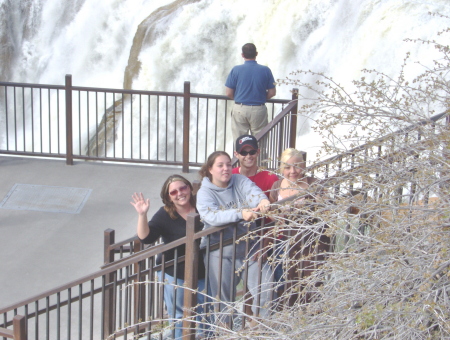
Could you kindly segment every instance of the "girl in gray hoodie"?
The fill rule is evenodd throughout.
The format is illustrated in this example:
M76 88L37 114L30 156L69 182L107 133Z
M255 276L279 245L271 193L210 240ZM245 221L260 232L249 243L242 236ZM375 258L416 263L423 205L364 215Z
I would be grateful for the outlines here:
M210 155L200 171L202 183L197 195L197 209L205 226L203 230L228 225L224 231L223 240L232 239L235 227L237 230L237 236L247 232L249 222L251 230L256 226L254 219L260 216L259 212L264 213L268 210L269 202L264 192L245 176L237 174L232 174L231 158L226 152L216 151ZM249 245L250 253L245 255L246 241L241 241L237 245L231 244L223 247L222 256L220 256L220 249L214 250L205 255L205 264L209 263L208 274L211 296L223 302L231 302L234 298L235 287L239 281L239 277L243 275L244 271L240 269L248 259L248 276L247 286L253 298L252 315L264 317L268 311L268 306L272 300L273 289L273 272L271 267L266 261L259 266L256 253L260 251L258 240L252 240ZM211 245L219 242L220 236L218 231L202 239L200 248L206 248L208 241ZM218 304L215 309L226 313L223 304ZM236 250L235 264L232 260L235 246ZM221 320L228 322L226 317ZM218 277L222 278L220 283Z

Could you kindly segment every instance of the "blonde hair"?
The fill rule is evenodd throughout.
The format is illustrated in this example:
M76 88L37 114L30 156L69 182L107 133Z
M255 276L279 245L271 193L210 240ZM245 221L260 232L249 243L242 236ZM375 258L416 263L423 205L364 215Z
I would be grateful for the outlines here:
M293 157L297 157L297 158L301 159L301 162L305 162L304 153L294 148L288 148L283 151L280 157L279 172L282 173L286 165L288 160Z

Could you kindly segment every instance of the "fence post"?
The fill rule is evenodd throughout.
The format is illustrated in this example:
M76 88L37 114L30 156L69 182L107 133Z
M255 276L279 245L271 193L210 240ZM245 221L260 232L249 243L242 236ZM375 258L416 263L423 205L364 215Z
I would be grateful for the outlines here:
M289 146L290 148L294 148L296 147L296 143L297 123L298 103L298 94L299 90L295 87L292 91L292 100L296 102L296 104L292 109L290 114L291 114L290 136L289 142Z
M185 290L184 295L184 307L185 307L183 315L183 340L195 340L195 329L196 323L192 321L196 313L192 310L197 304L197 295L196 290L198 286L198 269L199 247L199 239L194 240L194 238L196 227L200 225L200 216L196 213L191 213L187 215L186 230L185 266L185 286L190 290ZM190 289L194 290L191 293Z
M183 157L182 164L183 162L182 169L183 173L189 173L189 146L190 134L189 136L190 130L190 82L186 81L184 83L184 92L183 99L184 97L183 106Z
M27 340L27 335L26 320L25 316L20 315L16 315L13 319L13 328L14 340Z
M113 333L114 329L114 316L113 312L115 295L112 287L108 286L105 290L104 302L103 321L103 325L105 334L104 338ZM104 264L110 263L114 261L114 250L109 247L115 243L115 231L109 228L104 231ZM114 273L106 274L105 281L105 285L108 285L112 283L114 278Z
M65 75L65 90L66 112L66 165L73 165L73 137L72 132L73 134L72 123L72 75Z
M109 228L104 231L104 263L107 264L114 262L114 251L110 249L110 246L115 243L115 230Z
M144 275L142 274L143 268L145 261L141 261L134 264L134 270L137 275L135 282L138 283L133 286L134 292L134 323L136 324L140 322L145 319L145 314L146 294L145 285L139 283L143 282ZM143 245L138 237L133 241L133 253L137 253L143 249Z

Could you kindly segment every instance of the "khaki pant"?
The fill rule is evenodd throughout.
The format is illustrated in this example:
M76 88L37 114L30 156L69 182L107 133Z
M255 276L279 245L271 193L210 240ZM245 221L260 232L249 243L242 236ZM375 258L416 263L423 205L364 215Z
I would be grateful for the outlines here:
M255 136L258 133L268 124L268 117L267 108L265 105L257 106L250 106L239 104L234 104L232 108L231 115L232 115L231 124L233 139L234 142L239 136L250 133L250 134Z

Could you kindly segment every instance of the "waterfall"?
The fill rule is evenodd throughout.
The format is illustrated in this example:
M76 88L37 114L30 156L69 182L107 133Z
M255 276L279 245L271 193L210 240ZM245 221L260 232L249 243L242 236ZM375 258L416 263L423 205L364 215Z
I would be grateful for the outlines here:
M72 74L74 85L83 86L171 91L182 91L183 81L190 81L192 92L223 94L226 76L233 65L242 63L240 49L243 43L255 42L259 53L257 61L270 67L276 79L283 79L293 71L300 69L324 72L345 86L361 76L361 68L376 69L392 76L397 75L406 52L411 52L411 60L420 60L430 64L434 52L429 46L403 42L405 38L433 39L449 20L430 16L428 12L450 15L450 5L447 0L419 1L409 0L244 0L180 0L173 2L165 0L0 0L1 31L0 74L3 81L51 84L62 84L65 74ZM311 135L308 121L300 119L298 148L305 150L321 143ZM277 98L290 98L290 88L282 86L278 88ZM413 68L409 77L415 76Z

